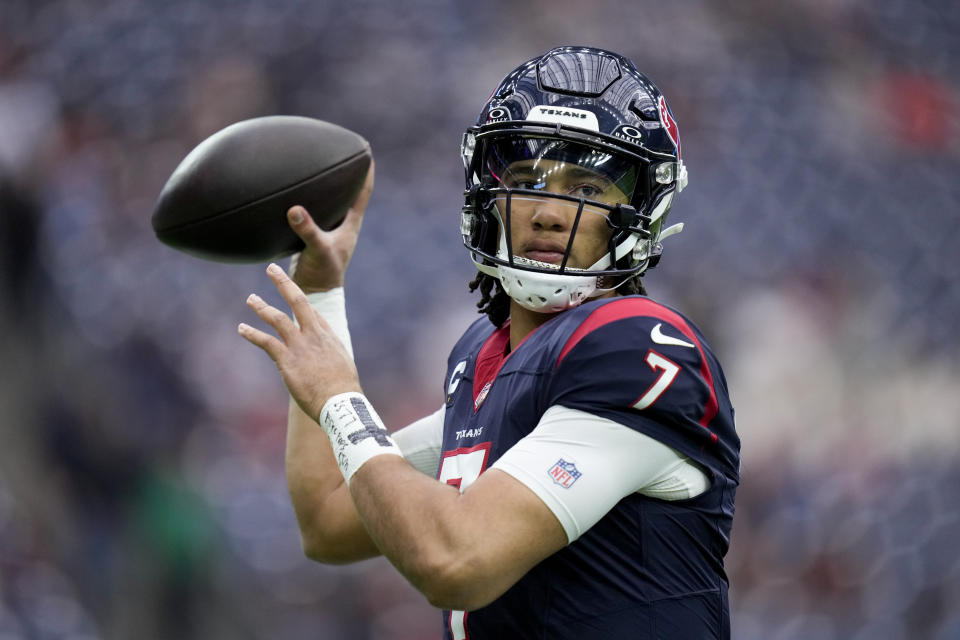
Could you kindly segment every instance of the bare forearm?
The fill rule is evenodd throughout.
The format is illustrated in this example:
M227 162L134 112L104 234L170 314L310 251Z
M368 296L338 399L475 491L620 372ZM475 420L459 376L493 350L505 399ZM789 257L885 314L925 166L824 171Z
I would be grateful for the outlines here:
M511 512L510 506L476 498L469 489L462 495L455 487L441 483L418 472L401 459L393 456L382 456L372 459L356 473L350 484L350 490L359 514L376 545L401 573L437 607L470 610L487 605L510 587L541 559L564 545L566 541L562 535L555 541L547 540L531 553L534 535L519 543L517 537L501 536L495 533L517 523L504 523L504 514ZM514 482L504 474L493 472L484 475L483 483L496 492L497 483ZM508 491L503 491L504 500L512 501Z
M331 563L349 562L378 555L376 547L365 533L333 455L328 438L313 419L308 416L292 401L289 408L286 450L286 473L289 492L298 523L305 553L314 560Z
M351 483L351 493L360 515L371 537L389 560L422 592L429 577L450 564L451 558L455 556L456 534L445 530L444 518L438 517L439 512L449 512L455 508L458 491L452 486L444 485L417 472L403 461L382 456L371 460L357 472Z

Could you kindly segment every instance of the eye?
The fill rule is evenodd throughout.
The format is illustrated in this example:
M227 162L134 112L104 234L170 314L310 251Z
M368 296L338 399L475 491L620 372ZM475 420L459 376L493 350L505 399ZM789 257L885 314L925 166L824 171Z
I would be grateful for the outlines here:
M570 189L570 194L579 197L589 199L595 199L603 193L604 189L597 185L588 183L582 183Z

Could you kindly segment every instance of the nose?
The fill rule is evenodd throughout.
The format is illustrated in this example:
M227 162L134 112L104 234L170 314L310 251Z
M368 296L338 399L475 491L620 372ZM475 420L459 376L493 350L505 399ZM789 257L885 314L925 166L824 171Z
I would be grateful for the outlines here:
M562 201L555 198L546 197L537 200L533 208L533 214L531 218L531 224L534 230L567 231L571 225L574 211L570 211L568 206Z

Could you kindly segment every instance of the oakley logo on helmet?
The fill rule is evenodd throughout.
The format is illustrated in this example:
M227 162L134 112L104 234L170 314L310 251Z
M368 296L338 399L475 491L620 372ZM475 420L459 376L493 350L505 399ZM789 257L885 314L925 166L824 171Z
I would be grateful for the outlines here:
M534 106L529 112L526 119L528 121L548 122L577 127L594 131L599 131L599 124L596 116L593 112L569 107L562 108L543 106Z
M497 107L490 110L488 114L487 121L491 122L507 120L511 117L508 110L502 107Z
M658 106L661 123L666 131L668 136L673 144L676 148L679 156L679 137L677 124L666 105L664 97L661 95L658 99Z
M613 135L616 137L630 141L638 141L642 139L643 135L641 131L636 127L628 125L625 125L618 128Z

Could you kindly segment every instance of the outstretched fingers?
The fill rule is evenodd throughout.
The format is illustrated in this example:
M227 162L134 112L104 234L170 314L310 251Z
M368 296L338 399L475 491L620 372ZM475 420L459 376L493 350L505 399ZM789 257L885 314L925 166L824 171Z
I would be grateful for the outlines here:
M272 263L267 268L268 276L274 284L281 295L290 307L299 325L304 328L314 328L318 325L317 317L306 296L297 284L292 281L278 264ZM281 328L271 323L279 332L283 335ZM270 322L265 316L264 320Z
M276 330L285 343L291 338L296 330L295 326L287 314L277 308L270 305L256 294L250 294L246 301L247 305L263 320Z
M291 318L284 312L272 306L254 293L247 298L247 305L265 322L277 332L278 338L244 323L238 325L238 333L253 344L263 349L276 363L283 356L291 342L298 334L300 330ZM274 283L281 295L291 308L300 327L309 328L316 328L320 321L303 292L286 274L278 265L271 263L267 269L268 276Z
M277 338L265 332L255 328L245 323L240 323L238 327L238 333L248 341L264 350L274 362L279 362L286 348L285 344Z

